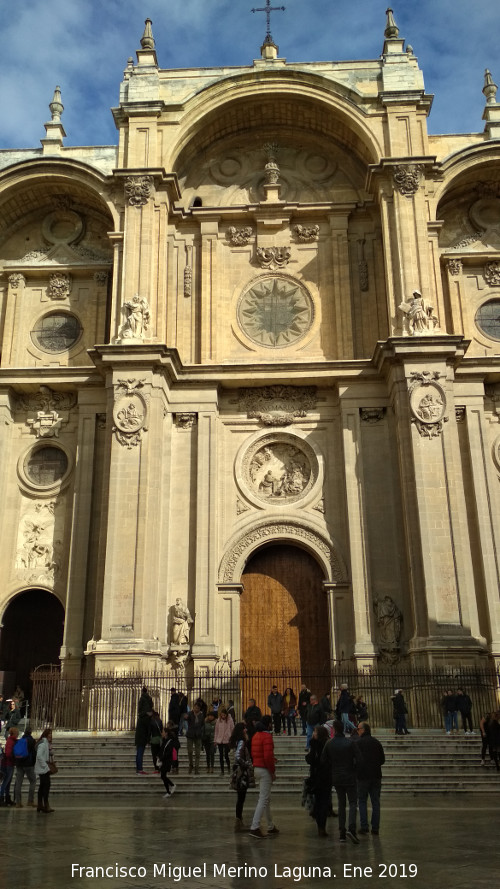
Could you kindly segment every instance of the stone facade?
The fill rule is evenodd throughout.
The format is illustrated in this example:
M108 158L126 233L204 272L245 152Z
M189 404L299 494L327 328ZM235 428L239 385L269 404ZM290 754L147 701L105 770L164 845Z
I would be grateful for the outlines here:
M468 136L428 136L426 119L431 105L416 58L393 27L387 29L381 57L374 61L288 64L268 42L251 67L169 71L159 68L149 25L135 64L127 66L114 116L119 133L118 147L65 149L58 93L41 150L0 152L1 493L2 501L0 613L30 588L57 597L65 612L61 660L64 670L177 670L189 660L201 668L240 658L239 607L245 565L262 546L283 542L311 553L321 568L328 605L331 657L370 665L387 656L426 665L500 659L499 563L500 539L500 106L487 79L486 131ZM381 605L392 601L398 615L398 637L388 641ZM178 628L175 607L190 615Z

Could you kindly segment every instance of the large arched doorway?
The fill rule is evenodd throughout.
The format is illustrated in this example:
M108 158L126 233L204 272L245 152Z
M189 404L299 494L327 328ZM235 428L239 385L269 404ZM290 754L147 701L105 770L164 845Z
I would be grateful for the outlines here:
M14 685L19 685L28 697L31 689L30 672L42 664L59 664L59 655L63 637L64 619L64 609L56 596L44 589L31 589L16 596L7 607L3 618L0 645L0 670L14 675Z
M248 562L241 579L243 587L240 603L240 648L242 663L247 670L259 670L271 673L287 673L297 681L329 675L330 659L328 606L323 586L324 577L320 566L308 552L297 547L279 544L260 549Z

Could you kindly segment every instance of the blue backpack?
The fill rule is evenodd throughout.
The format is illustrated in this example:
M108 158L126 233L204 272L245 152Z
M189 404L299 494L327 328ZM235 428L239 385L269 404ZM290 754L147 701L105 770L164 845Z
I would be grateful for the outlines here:
M27 739L26 737L21 737L23 738L18 739L14 745L13 752L15 761L19 764L28 758L29 754Z

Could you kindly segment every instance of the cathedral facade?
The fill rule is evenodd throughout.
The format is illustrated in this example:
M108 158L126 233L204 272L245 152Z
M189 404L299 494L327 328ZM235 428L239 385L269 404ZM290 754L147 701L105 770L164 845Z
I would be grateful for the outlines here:
M129 59L114 112L118 146L65 147L61 95L56 88L41 149L0 151L0 395L1 511L0 668L24 680L37 665L59 661L67 676L104 671L175 671L189 664L208 670L218 664L320 671L330 662L357 664L477 665L500 660L500 106L491 74L485 73L484 132L432 137L426 126L432 101L411 47L405 44L389 10L382 53L375 61L287 63L268 33L259 58L247 67L174 70L160 69L149 19L135 61Z

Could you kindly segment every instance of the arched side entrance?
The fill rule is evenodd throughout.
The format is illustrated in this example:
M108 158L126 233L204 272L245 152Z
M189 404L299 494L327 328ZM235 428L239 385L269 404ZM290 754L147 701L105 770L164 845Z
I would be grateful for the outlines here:
M240 657L246 670L260 670L278 674L285 671L298 677L320 676L328 672L330 663L328 603L323 584L325 577L317 561L304 549L288 544L274 544L260 549L249 559L241 578L243 589L240 601Z
M64 609L57 597L44 589L29 589L15 597L9 604L3 616L0 644L0 671L15 673L13 689L7 688L6 692L12 692L15 686L19 685L28 697L31 689L30 672L41 664L59 664L59 656L63 638L64 618Z

